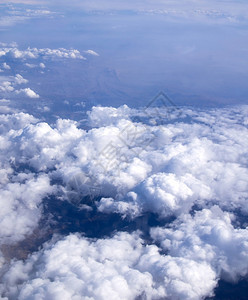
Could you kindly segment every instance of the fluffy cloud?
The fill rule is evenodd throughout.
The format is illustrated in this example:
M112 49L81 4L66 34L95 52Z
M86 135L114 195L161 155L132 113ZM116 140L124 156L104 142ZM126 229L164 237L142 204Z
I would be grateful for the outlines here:
M33 48L29 48L25 50L20 50L16 47L4 47L0 48L0 57L7 57L9 56L16 59L34 59L41 58L45 59L54 58L60 58L81 59L85 59L80 53L78 50L74 49L66 49L62 48L56 49L45 48L43 49Z
M96 123L97 127L87 131L77 128L75 122L67 120L59 120L56 126L52 127L45 123L28 126L20 136L22 163L29 164L38 171L56 169L56 175L61 177L70 190L73 177L86 178L81 184L77 184L76 190L84 195L85 181L87 186L100 186L104 197L111 197L115 199L112 203L132 210L136 207L135 211L139 213L146 211L151 211L161 216L178 215L189 211L194 204L204 208L207 203L218 203L222 208L231 210L240 209L246 214L247 184L246 179L248 175L247 165L247 120L246 113L247 107L238 108L240 119L236 125L231 117L237 112L222 110L209 112L207 121L204 112L199 111L197 115L188 109L187 113L192 117L192 123L182 121L158 126L156 124L158 116L146 115L146 121L156 125L147 125L143 123L131 121L135 112L125 106L118 109L110 108L94 108L89 116L90 124ZM104 198L100 203L100 210L104 211ZM110 201L106 210L110 210ZM143 117L141 111L138 116Z
M118 233L113 238L94 241L82 238L78 235L71 235L54 244L46 245L45 249L39 253L34 254L24 263L20 261L13 263L9 271L4 275L3 282L0 289L3 295L12 298L24 299L41 298L86 299L133 299L144 296L148 299L160 299L166 297L177 299L199 299L204 296L210 294L215 282L215 274L208 265L197 263L185 258L175 258L159 254L159 249L155 246L142 246L143 242L137 234Z
M3 68L7 70L10 70L11 68L5 61L3 64Z
M4 137L9 139L9 138L17 136L22 132L25 127L31 124L39 122L37 121L39 120L30 115L22 112L20 113L13 114L7 115L0 115L0 132Z
M85 54L89 54L94 56L98 56L100 55L96 52L92 50L88 50L83 52L87 53Z
M13 182L8 183L1 187L0 194L0 236L1 244L12 243L24 239L25 236L32 233L33 229L36 227L41 216L41 212L40 205L42 200L45 196L53 191L48 176L43 175L36 178L32 178L34 177L21 172L17 177L11 175L11 181Z
M18 163L16 153L18 152L19 144L15 149L15 139L27 124L38 122L35 118L29 115L22 113L18 113L10 115L0 115L0 131L1 135L0 140L0 222L0 244L2 245L16 242L23 239L26 235L30 234L38 224L42 211L41 203L43 198L47 195L54 192L55 188L50 185L50 179L48 175L44 174L35 174L31 172L19 171L16 170Z
M0 91L3 95L12 96L14 91L17 94L23 94L30 98L39 98L39 95L36 93L30 88L25 88L18 90L16 89L17 85L21 85L29 83L28 82L28 80L24 78L23 77L22 75L18 74L14 76L0 76Z
M16 93L19 94L21 93L25 95L30 98L39 98L40 96L31 89L29 88L25 88L23 89L17 90Z
M247 105L206 111L181 108L180 115L176 109L168 110L168 108L136 110L124 106L119 108L94 107L88 115L90 130L83 130L76 121L58 119L54 125L39 121L27 114L21 113L0 116L0 156L1 160L0 173L0 239L3 244L14 243L23 239L35 229L42 215L42 199L48 195L59 191L60 199L67 200L75 205L95 205L87 200L89 195L100 212L117 213L134 218L147 213L155 213L161 222L165 222L168 216L174 216L176 220L168 226L151 229L151 236L166 254L162 255L159 248L153 244L149 246L135 234L118 233L112 238L92 240L75 235L63 238L54 245L53 241L37 253L31 255L25 262L15 261L2 279L1 291L3 296L15 299L31 299L35 297L55 297L80 298L82 294L94 299L102 299L109 297L131 299L144 295L149 299L168 297L172 299L200 299L211 294L219 278L234 280L247 274L247 228L241 224L240 217L247 215L247 180L248 176L247 163L248 130ZM57 182L59 187L51 186L51 182Z
M1 77L0 75L0 91L4 93L9 93L14 91L17 84L18 85L24 84L28 83L28 80L24 78L19 74L15 75L17 76L5 76Z
M230 280L238 280L240 276L246 276L248 273L248 228L234 228L232 223L235 219L234 215L222 211L218 206L214 206L210 209L206 209L196 212L194 216L188 215L184 215L166 228L155 228L151 230L151 234L154 239L160 243L163 248L171 255L177 257L182 257L190 259L195 262L208 264L216 273L216 277L219 277Z

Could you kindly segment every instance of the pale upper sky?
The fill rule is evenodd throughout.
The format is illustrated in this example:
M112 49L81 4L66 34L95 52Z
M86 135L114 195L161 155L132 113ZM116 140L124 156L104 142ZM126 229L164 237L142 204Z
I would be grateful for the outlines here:
M90 49L99 53L99 59L94 62L94 66L84 65L84 72L75 67L73 85L68 83L68 95L81 95L85 90L83 83L87 84L88 96L94 98L100 97L100 102L107 101L120 104L127 103L129 98L134 104L147 95L148 99L161 90L168 92L177 102L204 103L209 101L215 103L224 103L247 102L248 60L248 16L247 1L222 1L204 0L166 1L153 0L138 1L102 0L92 1L66 0L40 1L22 0L12 1L13 5L6 9L6 1L0 1L5 8L0 15L1 42L16 42L24 49L28 47L71 48L83 51ZM51 90L55 91L59 86L57 82ZM66 69L62 78L67 81Z

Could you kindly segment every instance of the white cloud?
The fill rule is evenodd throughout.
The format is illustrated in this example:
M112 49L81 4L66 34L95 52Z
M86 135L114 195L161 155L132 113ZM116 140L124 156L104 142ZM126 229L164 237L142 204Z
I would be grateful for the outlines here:
M23 129L27 126L38 122L38 119L37 119L30 115L22 112L20 113L13 114L7 115L1 115L0 118L0 133L6 137L11 136L13 135L10 134L14 134L13 136L16 136L21 134Z
M9 70L12 68L5 62L4 62L2 66L3 66L4 69Z
M12 243L24 239L25 236L32 233L34 228L38 225L39 220L41 216L41 210L39 206L42 200L45 196L53 191L53 190L50 184L48 176L42 175L37 178L33 178L26 174L22 174L24 179L22 183L18 182L14 183L8 183L1 187L0 194L0 238L1 244ZM19 174L19 178L21 178L21 174ZM15 178L11 177L13 181Z
M0 114L7 114L13 112L14 110L8 106L4 105L1 105L0 103Z
M26 95L27 97L32 98L36 98L36 99L40 97L40 96L31 89L29 88L26 88L18 90L17 89L16 93L19 94L21 93Z
M41 63L39 64L40 68L44 69L46 67L44 63Z
M210 209L206 209L196 212L194 217L190 215L185 215L177 220L167 228L155 228L151 230L151 234L154 239L160 243L164 250L168 251L171 256L188 258L199 263L209 264L216 273L216 277L220 277L223 279L234 280L238 280L240 276L246 276L248 273L248 228L240 229L234 229L232 222L235 216L223 211L217 206L214 206Z
M211 124L199 123L199 118L203 118L205 112L199 112L197 116L191 111L192 124L181 122L158 126L153 126L132 122L134 112L125 106L118 109L110 108L94 108L89 117L90 122L96 124L98 128L87 131L76 128L76 123L72 121L59 120L54 128L45 123L30 126L21 137L22 144L21 148L25 162L38 170L47 170L55 168L71 191L70 182L76 176L86 178L87 186L101 186L102 196L114 198L118 202L117 206L125 207L126 214L129 207L137 212L151 211L163 216L185 213L189 211L194 204L204 207L208 202L217 203L223 208L232 210L241 209L243 213L247 213L245 202L247 198L247 183L245 179L248 175L246 150L248 143L247 137L246 116L247 106L236 109L241 114L237 124L233 123L232 114L237 112L223 110L208 112L208 119ZM79 193L85 193L85 181L77 187ZM156 116L151 115L151 119L156 123ZM128 197L128 192L132 192L132 197ZM100 209L104 210L103 201ZM108 202L108 212L110 207Z
M168 297L172 299L200 299L211 294L219 279L236 279L247 274L247 228L234 228L234 224L239 224L239 216L247 216L248 183L247 155L248 143L248 106L241 106L209 110L191 110L183 107L180 119L176 119L177 113L160 107L158 115L156 110L134 110L125 106L118 108L94 107L89 114L89 124L93 127L87 131L78 127L77 121L59 119L54 125L39 121L27 114L0 115L0 198L0 240L5 243L14 243L24 238L34 230L42 214L42 200L46 195L58 191L49 182L54 179L59 180L60 197L80 206L88 204L83 202L85 196L103 196L97 204L99 211L110 213L117 212L134 218L146 213L156 213L162 222L168 216L173 216L177 219L167 227L153 228L151 235L167 254L163 256L156 245L145 246L143 241L136 234L118 233L110 239L92 240L74 235L64 238L54 245L53 241L39 252L30 256L25 262L16 261L4 276L0 290L8 297L23 299L38 297L66 297L70 299L85 294L94 299L116 298L133 299L145 293L148 299ZM15 165L30 168L30 172L15 174ZM191 211L195 206L199 211ZM165 120L169 112L171 117Z
M100 55L96 52L92 50L88 50L83 52L87 53L85 54L89 54L94 56L98 56Z
M146 295L146 299L158 299L166 297L177 299L198 299L209 294L215 284L215 274L208 265L196 263L188 259L160 255L157 246L142 246L143 242L137 234L118 233L113 238L94 241L89 240L76 235L71 235L54 244L47 245L43 251L33 255L24 263L20 261L13 263L10 269L4 276L4 284L0 288L9 298L27 299L35 297L73 299L133 299L137 297Z
M25 67L26 66L29 68L35 68L37 66L34 64L25 63Z
M21 50L16 47L17 46L13 47L7 46L9 47L4 47L0 48L0 57L3 56L9 56L16 59L31 59L44 58L42 59L57 58L78 59L85 59L80 53L78 50L74 49L67 49L63 48L55 49L45 48L41 49L35 48L28 48L25 50Z
M21 85L19 84L24 84L28 83L28 80L23 78L20 74L17 74L14 78L15 85L16 84Z
M5 92L10 92L14 91L14 87L13 87L11 82L9 81L4 81L0 83L0 91Z
M15 75L17 76L5 76L1 77L0 75L0 91L4 93L10 93L14 91L15 91L15 86L18 85L24 84L28 83L28 80L24 78L19 74Z

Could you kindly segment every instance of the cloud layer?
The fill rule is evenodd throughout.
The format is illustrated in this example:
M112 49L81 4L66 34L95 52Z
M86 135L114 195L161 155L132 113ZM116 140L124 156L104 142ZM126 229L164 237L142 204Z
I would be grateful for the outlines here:
M209 294L215 283L215 274L208 265L198 263L186 258L179 258L161 255L158 248L154 245L148 246L143 246L138 234L117 233L113 238L94 241L82 238L78 235L71 235L54 244L46 245L43 251L34 254L24 263L20 261L14 262L4 277L0 289L5 290L4 295L9 298L30 299L37 297L55 299L59 298L68 299L133 299L146 296L146 299L160 299L166 297L174 299L199 299L203 296Z
M59 297L81 299L83 295L91 299L106 299L106 297L118 299L134 299L146 295L147 299L201 299L212 294L220 279L235 280L248 274L247 253L248 230L243 220L247 215L247 160L248 132L247 105L205 111L166 106L158 108L133 109L123 106L118 108L108 107L94 107L88 114L88 131L75 121L58 119L56 124L49 124L24 113L0 115L1 180L0 184L0 241L5 247L25 239L38 225L43 213L43 199L49 195L54 195L80 209L98 209L98 213L117 213L132 219L151 213L156 215L162 225L150 229L150 243L139 237L141 233L117 233L112 237L97 240L84 237L77 234L57 238L48 243L38 252L31 255L24 261L14 261L7 267L6 258L1 254L0 263L7 268L1 279L1 296L13 299L54 298ZM176 220L166 225L168 216ZM18 76L17 81L25 80Z

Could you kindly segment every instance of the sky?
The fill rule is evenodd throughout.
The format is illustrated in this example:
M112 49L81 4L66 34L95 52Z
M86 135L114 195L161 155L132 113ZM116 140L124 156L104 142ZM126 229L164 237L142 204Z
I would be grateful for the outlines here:
M119 0L85 1L18 0L10 2L0 1L0 300L57 299L73 300L86 299L161 300L246 299L248 291L247 277L248 273L248 105L247 101L248 59L248 13L246 1L218 0L172 1L123 1Z
M247 43L247 5L245 1L207 1L69 1L53 1L37 3L36 1L27 9L27 4L21 4L3 9L3 14L0 21L0 28L3 41L11 43L15 41L22 50L28 47L38 47L77 49L81 51L92 49L99 53L99 58L86 62L82 62L71 67L70 76L66 76L66 67L59 70L60 82L54 79L53 87L48 91L49 95L66 100L66 91L62 92L60 81L65 90L73 85L76 96L70 94L71 100L77 101L76 97L84 98L87 103L117 106L123 104L135 106L142 106L159 92L164 91L168 94L179 104L206 106L241 103L247 103L247 65L248 58ZM43 79L48 87L51 80L46 74ZM44 90L44 95L40 95L42 100L48 98Z

